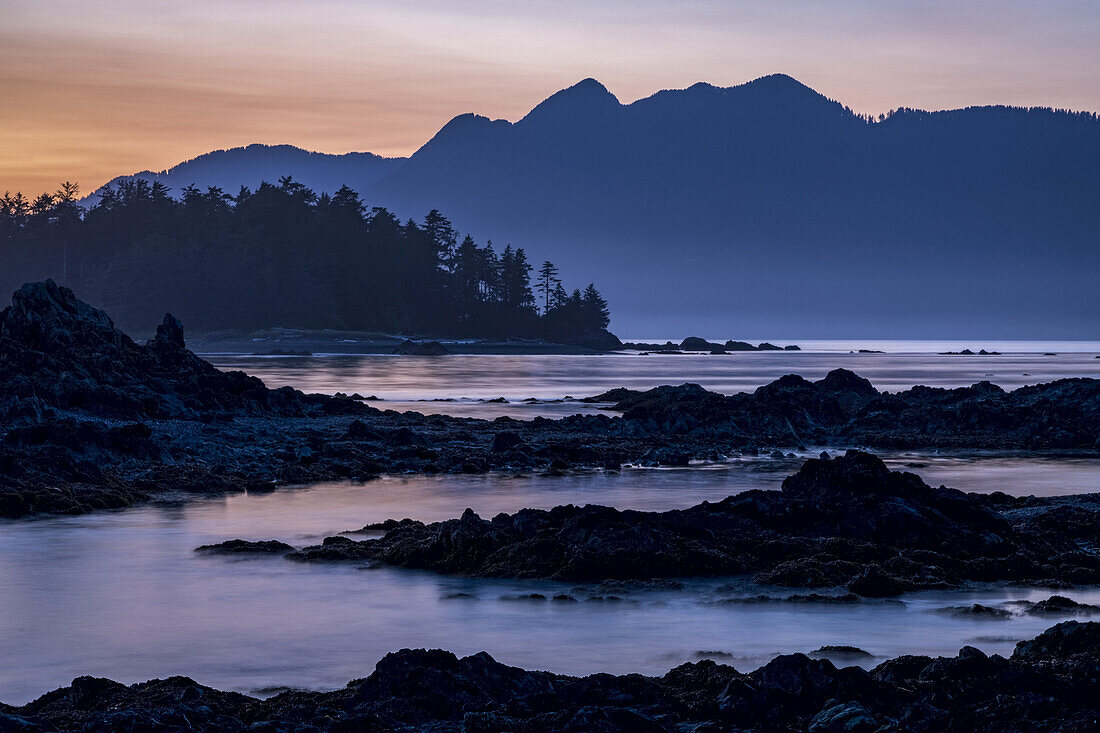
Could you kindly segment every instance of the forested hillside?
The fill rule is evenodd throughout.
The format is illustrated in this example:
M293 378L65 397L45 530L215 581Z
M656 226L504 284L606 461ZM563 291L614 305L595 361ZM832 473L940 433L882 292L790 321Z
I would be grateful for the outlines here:
M163 183L134 179L101 189L99 201L85 212L72 183L33 199L17 193L0 197L0 289L11 292L24 282L49 277L73 288L112 314L123 328L140 333L148 330L169 310L194 330L251 329L275 326L367 330L457 336L519 336L569 340L604 329L609 323L609 307L593 285L567 292L552 263L544 262L534 290L530 279L531 269L525 249L462 238L443 215L433 210L420 222L399 220L386 209L366 207L357 193L345 185L332 194L318 194L288 177L231 195L218 188L185 188L177 200Z

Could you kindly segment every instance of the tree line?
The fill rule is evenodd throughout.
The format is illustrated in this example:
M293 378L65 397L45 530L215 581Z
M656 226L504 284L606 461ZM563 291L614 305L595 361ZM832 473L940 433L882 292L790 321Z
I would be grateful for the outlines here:
M470 235L463 238L440 212L433 210L421 222L401 221L387 209L368 206L346 185L333 194L318 194L288 177L231 195L218 188L184 188L177 200L163 183L132 179L99 190L99 200L86 210L78 204L79 188L70 182L33 200L19 193L0 196L0 285L9 293L24 282L51 277L107 310L125 330L148 331L167 309L192 329L202 331L274 327L363 330L459 337L539 337L563 341L608 327L609 306L594 285L568 292L551 262L543 262L533 288L526 250L508 245L498 253L491 241L479 246Z

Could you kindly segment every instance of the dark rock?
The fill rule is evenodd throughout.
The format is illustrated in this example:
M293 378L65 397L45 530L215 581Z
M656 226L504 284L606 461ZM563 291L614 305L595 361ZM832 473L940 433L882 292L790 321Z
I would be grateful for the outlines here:
M391 352L398 355L423 356L437 356L450 354L450 351L438 341L417 342L410 339L406 339Z
M285 554L295 550L292 546L277 540L251 541L240 539L234 539L215 544L204 545L194 548L196 552L211 554Z
M597 395L587 401L608 402L627 419L646 420L663 433L675 435L703 426L729 437L757 444L857 444L895 448L1077 449L1095 452L1100 434L1100 379L1066 379L1007 392L987 383L956 389L917 387L897 393L879 393L870 383L847 370L836 370L814 383L790 374L747 394L721 395L691 384L659 387L643 392L621 389Z
M423 523L407 518L399 520L390 518L383 521L366 525L355 532L389 531L400 528L412 526L422 526Z
M580 335L557 340L561 343L598 351L606 351L621 350L627 347L616 336L605 329L593 331L588 331Z
M1088 622L1065 621L1046 630L1036 638L1018 643L1013 653L1013 658L1054 658L1059 659L1080 656L1100 656L1100 622Z
M846 645L825 645L808 654L810 657L833 658L871 658L873 655L866 651L857 647Z
M1008 610L1004 609L987 606L980 604L973 604L969 606L954 606L937 609L937 613L958 617L983 618L998 620L1004 620L1010 618L1012 615Z
M859 576L854 579L848 584L848 588L851 592L861 596L875 598L887 597L899 595L909 589L906 584L893 577L886 575L876 566L872 566L863 570Z
M727 340L723 345L723 348L728 351L755 351L757 348L746 342L740 341Z
M22 707L0 706L0 730L67 730L122 732L163 730L246 731L435 731L441 733L505 731L540 733L607 731L784 731L961 730L985 733L1008 730L1091 730L1098 714L1095 691L1099 654L1096 632L1087 625L1066 622L1021 645L1011 658L990 657L968 646L953 658L901 657L884 662L869 673L856 667L842 668L798 654L781 656L747 675L710 659L680 665L660 677L599 674L577 677L505 666L484 652L463 658L442 650L402 650L383 657L370 675L333 692L282 691L265 700L205 687L184 676L129 685L85 676ZM725 652L700 652L695 656L729 658Z
M708 352L716 350L722 351L724 349L723 345L709 342L704 339L697 337L688 337L681 342L679 348L684 351L699 351Z
M1038 602L1026 604L1026 613L1030 615L1042 616L1059 615L1079 615L1100 613L1100 606L1089 604L1080 603L1064 596L1054 595L1046 599Z
M491 448L493 452L505 452L517 447L524 442L522 437L517 433L510 431L503 431L494 436Z
M383 538L336 546L320 559L366 559L399 566L492 577L546 577L586 581L754 574L757 582L794 587L846 587L852 594L872 598L889 597L915 589L951 587L964 581L1073 579L1077 582L1098 582L1100 566L1088 551L1071 543L1097 541L1100 501L1089 510L1058 504L1048 511L1035 507L1019 517L1010 509L1011 523L986 496L927 486L914 474L890 471L877 457L851 450L841 458L807 460L800 471L784 480L782 491L752 491L685 509L665 512L622 511L603 506L562 506L549 510L526 509L485 520L468 510L461 518L424 525L412 522L391 528ZM1055 519L1049 514L1061 510L1064 516ZM1049 527L1062 529L1057 537Z
M863 705L857 702L847 702L828 707L820 711L810 721L808 731L812 733L858 733L878 730L882 722Z

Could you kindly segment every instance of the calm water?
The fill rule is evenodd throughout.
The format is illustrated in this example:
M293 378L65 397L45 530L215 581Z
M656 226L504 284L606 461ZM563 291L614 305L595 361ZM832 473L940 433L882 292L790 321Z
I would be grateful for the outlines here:
M1001 654L1053 623L1050 619L965 620L934 613L943 606L1043 598L1051 591L997 587L907 596L902 603L869 603L850 606L722 603L732 598L779 590L752 588L744 581L691 581L680 591L609 591L563 584L462 579L404 570L300 565L277 558L249 559L195 556L193 547L230 538L281 539L298 546L384 518L409 516L429 521L456 516L468 506L484 515L568 503L595 503L654 510L688 506L752 488L776 488L803 458L755 459L681 469L630 469L618 474L591 473L553 479L494 475L386 478L362 485L338 483L253 495L153 505L117 512L0 523L0 700L19 704L85 673L132 681L182 673L219 688L261 692L276 687L334 688L369 673L382 654L405 647L442 647L464 655L483 650L510 664L575 673L600 671L660 673L680 662L708 655L747 671L782 652L810 651L827 644L854 644L876 655L868 664L902 653L952 654L965 643ZM590 395L618 386L641 388L692 381L722 392L749 390L789 372L816 379L837 366L855 370L883 389L904 389L916 383L959 387L985 378L1007 387L1068 376L1100 376L1099 345L1032 344L1000 357L941 357L928 352L969 347L1011 351L1004 344L891 344L851 346L884 349L890 354L848 355L844 344L819 345L819 350L722 356L325 356L306 358L218 357L215 362L259 375L271 386L290 384L308 391L374 394L387 400L382 406L488 417L570 414L592 407L553 400ZM1045 458L995 454L947 455L884 454L891 466L917 472L929 482L973 490L1048 495L1100 490L1100 459ZM575 595L577 603L508 600L531 592ZM1078 600L1100 603L1100 589L1071 593ZM501 395L513 401L539 397L539 404L481 402ZM587 600L613 592L620 602Z
M381 397L380 408L492 418L503 415L519 418L550 417L598 411L600 407L561 399L587 397L618 387L645 389L665 384L695 382L723 394L750 391L785 374L794 373L817 380L834 368L847 368L869 379L879 390L904 390L916 384L947 387L967 386L986 379L1009 389L1071 376L1100 377L1100 344L1092 342L1046 342L970 344L919 342L878 342L864 345L812 341L802 352L753 352L711 356L707 354L658 355L620 354L572 356L552 355L522 356L453 355L438 357L415 357L384 355L324 355L309 357L259 357L235 355L207 355L218 367L245 370L274 387L291 385L308 392L342 392ZM1002 356L940 356L935 352L969 347L1004 351ZM848 347L886 350L883 354L849 353ZM487 403L503 396L507 403Z
M722 581L689 582L679 591L614 592L622 602L586 600L609 591L566 584L474 580L406 570L302 565L276 558L242 559L194 555L193 547L230 538L281 539L297 546L389 517L414 516L428 521L455 516L468 506L484 516L529 506L547 507L563 503L600 503L644 509L682 507L750 488L775 488L799 461L763 459L702 468L630 470L559 478L480 476L386 478L363 485L341 483L91 515L0 524L0 660L0 700L19 704L84 673L131 681L182 673L214 686L255 692L278 686L334 688L370 672L382 654L405 647L442 647L463 654L486 650L506 663L571 673L600 671L661 673L679 662L707 655L749 670L780 652L810 651L826 644L854 644L877 656L866 663L902 653L952 654L965 643L1008 654L1015 641L1038 633L1053 621L1021 617L1006 621L959 620L933 612L941 606L1045 598L1050 591L1005 588L911 595L900 604L872 603L849 606L721 603L726 598L778 591ZM931 482L1030 493L1099 490L1100 463L1084 460L1046 461L1000 456L956 458L896 454L890 461L899 466L919 460ZM572 594L579 603L508 600L531 592ZM1100 590L1070 594L1080 600L1100 602Z

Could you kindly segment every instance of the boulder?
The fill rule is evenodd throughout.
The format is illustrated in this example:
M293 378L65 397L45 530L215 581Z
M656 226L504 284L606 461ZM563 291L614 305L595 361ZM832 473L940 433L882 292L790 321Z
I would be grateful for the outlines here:
M678 348L684 351L697 351L710 352L715 350L720 351L724 349L723 345L709 342L699 337L688 337L683 340Z

